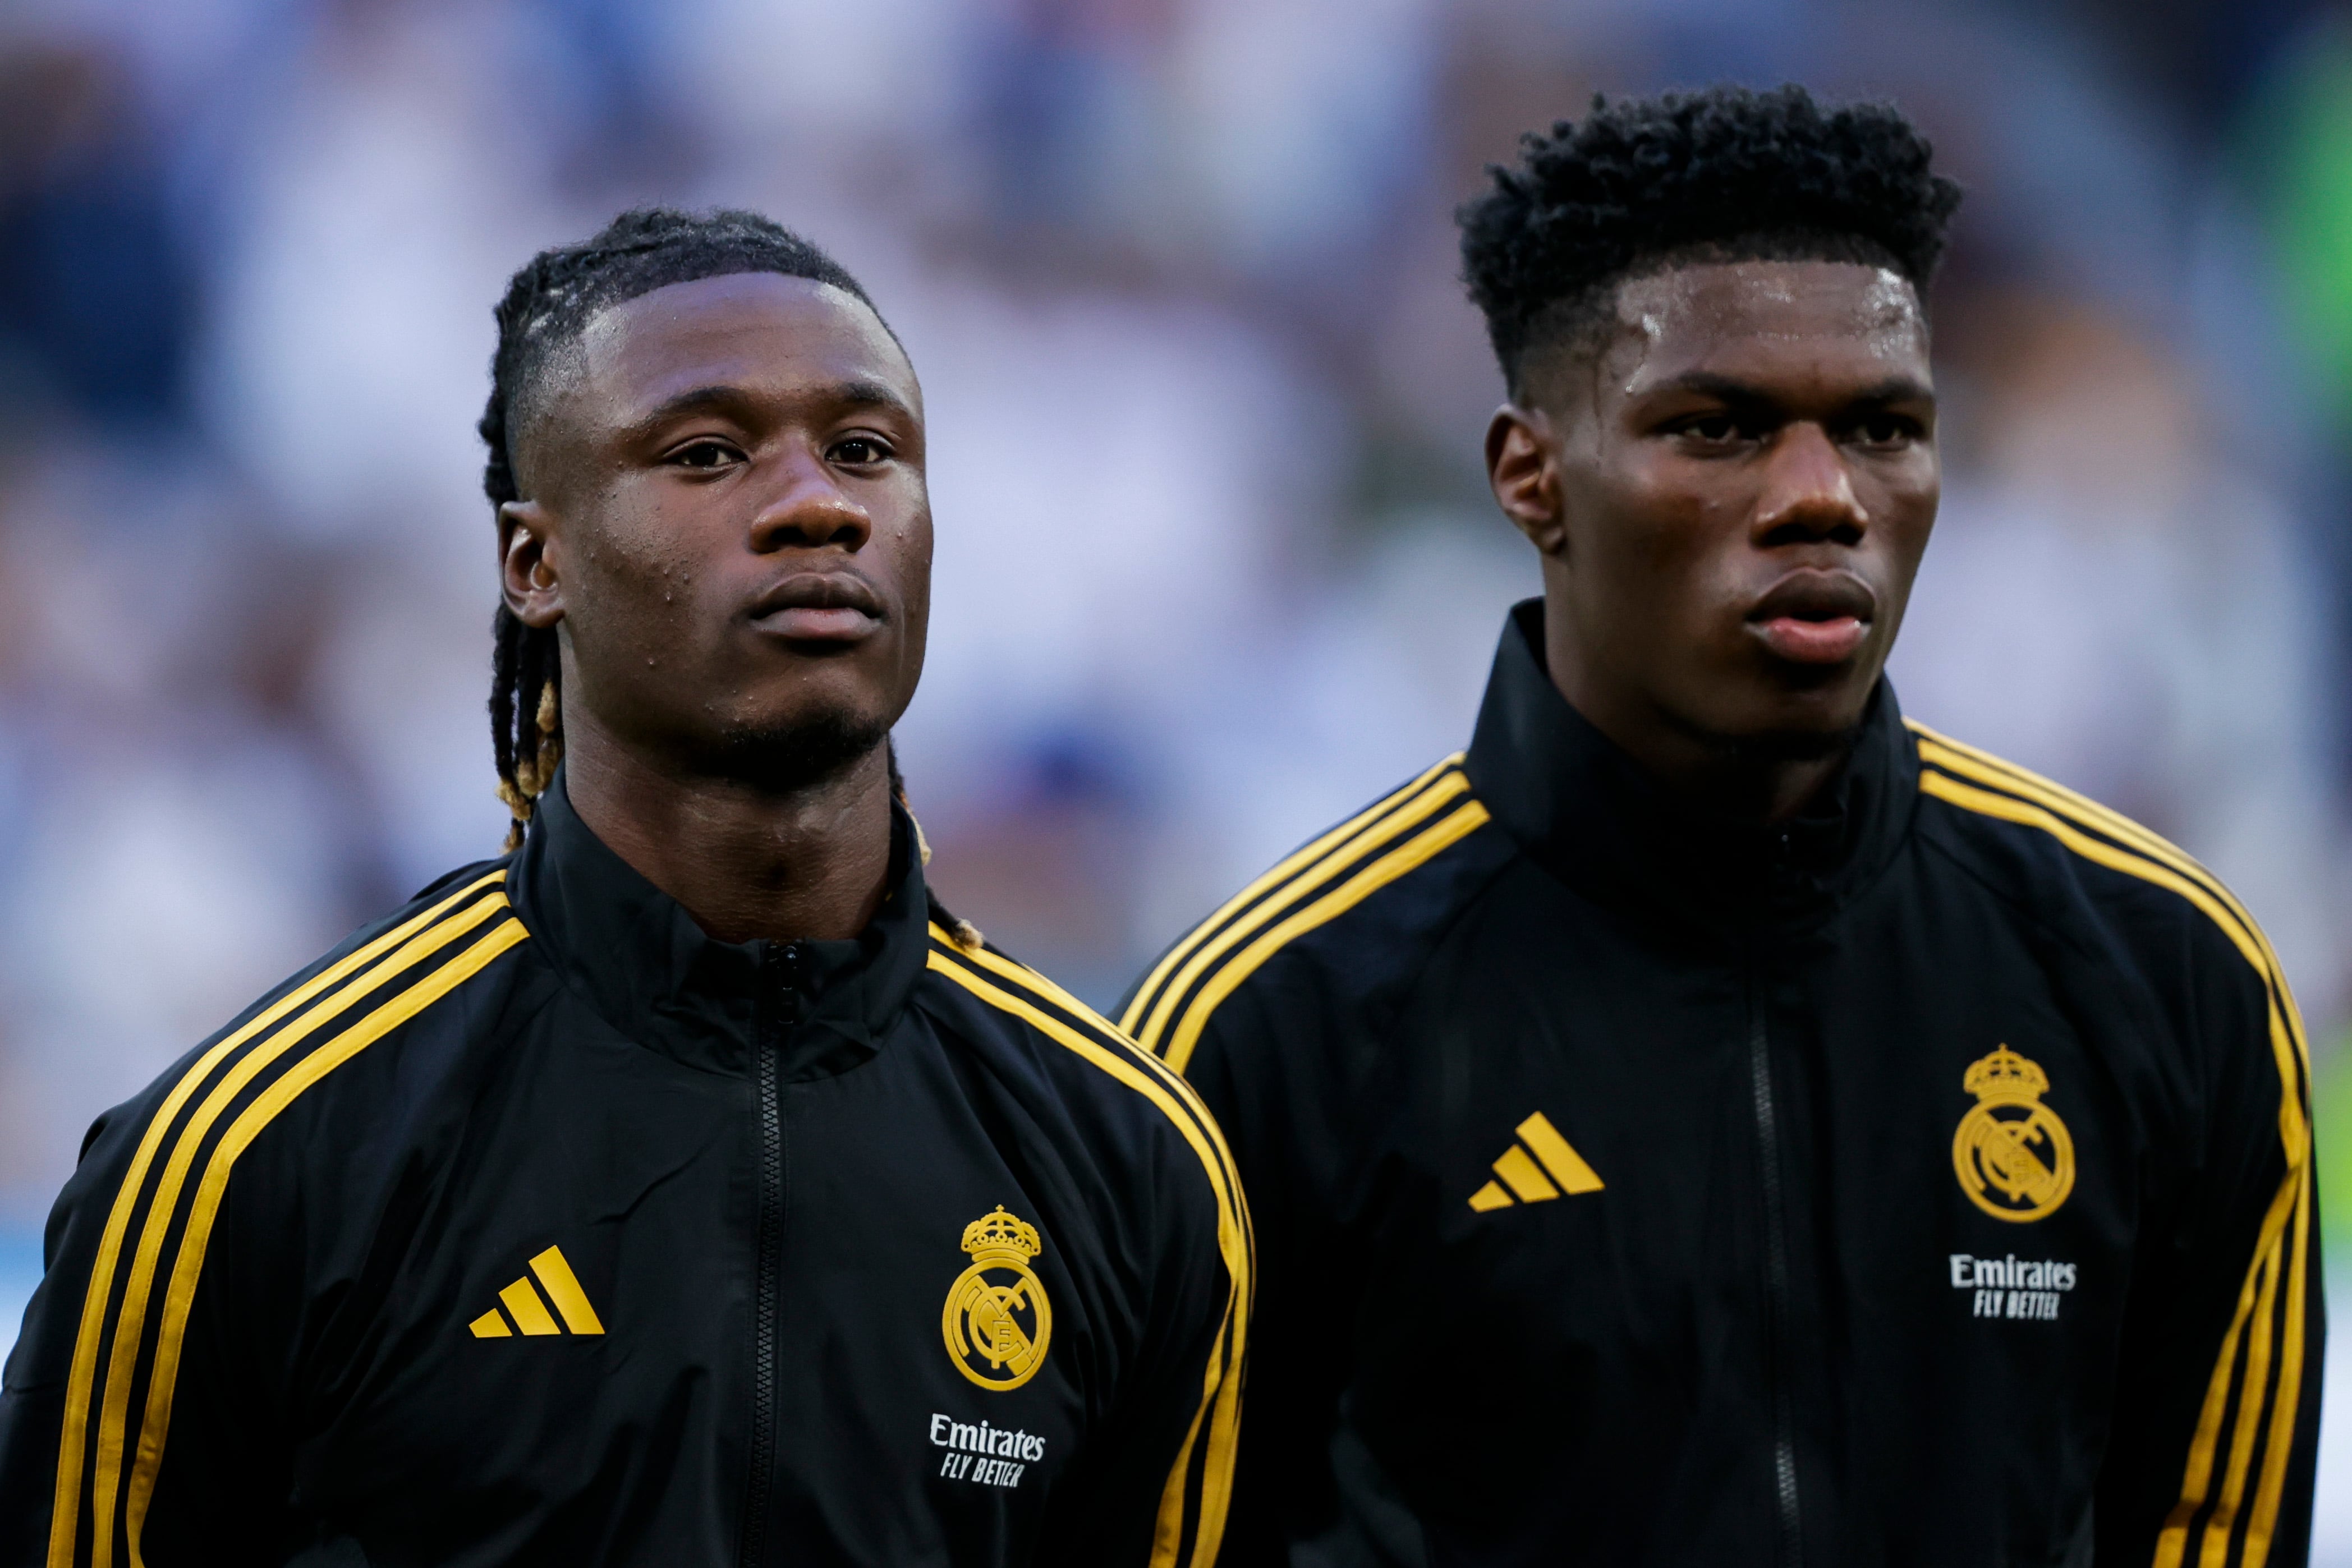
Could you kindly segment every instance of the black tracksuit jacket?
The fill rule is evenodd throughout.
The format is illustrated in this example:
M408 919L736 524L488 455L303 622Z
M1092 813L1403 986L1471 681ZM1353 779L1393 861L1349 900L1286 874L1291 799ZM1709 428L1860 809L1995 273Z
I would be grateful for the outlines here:
M1884 687L1832 800L1783 831L1723 831L1678 810L1560 697L1542 669L1538 601L1508 624L1471 747L1287 859L1171 949L1121 1009L1122 1025L1190 1076L1230 1136L1258 1226L1262 1283L1228 1563L1559 1564L2294 1564L2305 1559L2324 1333L2304 1040L2275 959L2245 913L2208 873L2150 833L2038 778L1903 722Z
M46 1266L0 1398L0 1563L7 1568L199 1564L1179 1564L1209 1568L1229 1492L1249 1284L1247 1227L1218 1133L1178 1078L1039 977L992 952L960 947L934 921L905 818L897 819L893 891L856 941L721 945L599 842L570 808L558 779L518 854L458 872L290 982L96 1125L47 1228Z

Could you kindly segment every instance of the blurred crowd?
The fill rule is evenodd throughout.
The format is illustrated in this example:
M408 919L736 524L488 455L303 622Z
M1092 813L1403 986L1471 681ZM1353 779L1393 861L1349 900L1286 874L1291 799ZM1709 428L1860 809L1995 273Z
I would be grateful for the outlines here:
M928 391L939 548L930 667L899 746L944 895L1005 945L1103 1003L1155 948L1290 843L1465 741L1505 606L1536 586L1533 560L1486 499L1477 451L1500 385L1457 283L1450 212L1517 136L1609 93L1733 79L1893 99L1925 124L1970 196L1937 304L1948 500L1893 673L1907 712L2103 798L2206 858L2264 919L2323 1038L2347 1015L2348 443L2352 423L2352 18L2318 5L1790 0L16 0L0 18L0 1228L37 1224L92 1118L355 923L501 840L485 720L494 558L476 438L496 298L513 267L638 201L756 206L812 235L861 276L908 346Z

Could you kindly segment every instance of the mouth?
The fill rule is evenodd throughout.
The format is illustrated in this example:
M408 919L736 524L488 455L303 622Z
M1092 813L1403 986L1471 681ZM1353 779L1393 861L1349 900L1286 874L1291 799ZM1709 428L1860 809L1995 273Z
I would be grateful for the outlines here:
M755 599L748 611L751 624L761 632L793 643L850 643L873 635L888 618L880 595L860 577L841 573L799 572L782 579Z
M1866 583L1847 572L1801 569L1781 578L1759 599L1745 618L1749 630L1773 656L1792 664L1831 666L1850 660L1867 641L1876 612L1875 595Z

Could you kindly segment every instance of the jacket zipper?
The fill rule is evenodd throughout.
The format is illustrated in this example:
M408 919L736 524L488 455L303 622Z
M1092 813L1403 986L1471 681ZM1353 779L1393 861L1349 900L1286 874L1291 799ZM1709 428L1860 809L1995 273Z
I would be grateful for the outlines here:
M1758 1134L1766 1235L1766 1371L1773 1428L1772 1461L1776 1510L1775 1562L1784 1568L1799 1568L1802 1562L1800 1500L1786 1341L1790 1293L1790 1271L1788 1260L1785 1197L1769 1039L1754 956L1748 965L1747 993L1751 1091Z
M787 1030L799 1018L800 953L791 946L769 948L763 957L754 1067L761 1127L761 1162L753 1305L751 1461L740 1554L741 1568L761 1568L767 1554L777 1421L776 1354L783 1218L785 1134L781 1104L780 1058Z

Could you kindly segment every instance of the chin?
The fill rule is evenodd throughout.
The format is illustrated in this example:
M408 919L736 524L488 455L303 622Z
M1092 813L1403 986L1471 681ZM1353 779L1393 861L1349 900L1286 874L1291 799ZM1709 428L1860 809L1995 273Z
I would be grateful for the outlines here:
M1706 727L1728 752L1755 760L1805 761L1833 756L1850 746L1867 715L1877 676L1874 668L1865 681L1852 668L1830 673L1831 678L1794 688L1774 682L1715 712L1716 724Z
M1773 706L1778 708L1750 731L1749 747L1791 760L1809 760L1832 755L1849 746L1864 722L1875 680L1854 690L1815 691Z
M857 709L828 707L812 712L728 723L712 744L708 760L710 771L776 792L803 789L841 775L884 744L892 726L888 716Z

